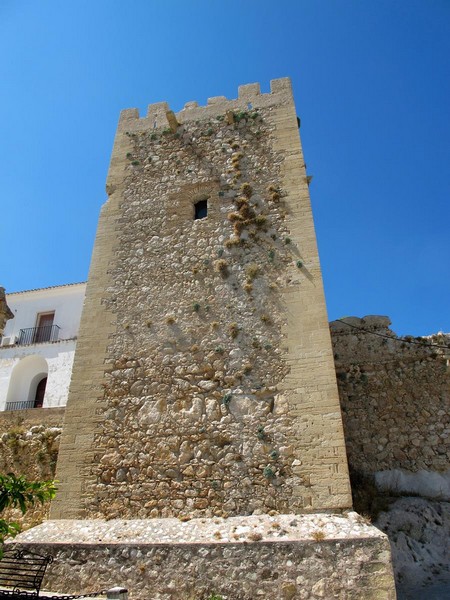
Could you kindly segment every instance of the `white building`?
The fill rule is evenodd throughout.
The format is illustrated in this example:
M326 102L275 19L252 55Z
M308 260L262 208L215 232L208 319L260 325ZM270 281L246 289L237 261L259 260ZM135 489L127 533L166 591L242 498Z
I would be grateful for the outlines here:
M7 321L0 343L0 410L18 410L32 408L65 406L67 398L79 325L86 287L86 283L78 283L6 294L6 301L15 317Z

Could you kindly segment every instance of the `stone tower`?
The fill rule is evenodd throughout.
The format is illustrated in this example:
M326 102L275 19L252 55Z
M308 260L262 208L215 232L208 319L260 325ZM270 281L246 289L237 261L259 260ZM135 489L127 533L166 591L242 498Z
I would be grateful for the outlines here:
M5 288L0 287L0 335L3 335L4 329L7 321L15 317L12 312L7 305L5 293Z
M164 103L152 104L142 119L135 108L121 112L107 182L108 199L102 209L87 289L57 469L60 491L52 506L51 518L139 518L181 516L230 516L277 512L286 514L350 508L351 502L344 439L320 268L305 169L290 81L282 78L271 82L271 93L261 94L258 84L241 86L238 99L210 98L205 108L189 101L177 115Z

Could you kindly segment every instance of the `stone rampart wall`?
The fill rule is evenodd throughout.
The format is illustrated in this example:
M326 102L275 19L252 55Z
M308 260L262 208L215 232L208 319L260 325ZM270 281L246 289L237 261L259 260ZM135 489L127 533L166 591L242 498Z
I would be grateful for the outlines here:
M439 334L428 337L414 338L407 336L399 339L389 327L390 322L387 317L365 317L364 319L346 318L343 322L335 321L330 323L349 464L353 471L370 474L380 471L398 469L414 472L421 470L444 472L450 468L450 370L448 364L449 351L438 347L450 345L450 335Z
M22 475L32 481L54 479L65 408L52 408L50 409L36 409L20 411L0 412L0 473L13 473L17 476ZM20 522L24 528L40 523L48 514L49 506L37 503L23 518L19 510L10 509L2 513L2 517Z

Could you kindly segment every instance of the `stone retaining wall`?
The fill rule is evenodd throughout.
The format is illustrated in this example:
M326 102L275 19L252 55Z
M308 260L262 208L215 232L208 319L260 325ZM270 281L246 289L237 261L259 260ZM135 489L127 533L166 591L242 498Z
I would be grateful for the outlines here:
M23 475L31 481L54 479L65 408L43 408L29 410L0 412L0 473L7 473L12 472L16 475ZM20 522L26 528L38 524L48 515L49 505L35 504L23 518L19 510L8 510L2 513L2 517Z
M48 569L44 584L45 589L74 593L93 591L116 584L127 586L132 600L208 600L214 593L224 600L282 600L299 599L394 600L395 596L388 540L381 532L363 523L355 512L343 516L321 515L285 515L274 517L238 517L226 519L194 519L186 523L175 519L153 519L145 521L50 521L33 530L19 535L18 545L52 554L56 559Z

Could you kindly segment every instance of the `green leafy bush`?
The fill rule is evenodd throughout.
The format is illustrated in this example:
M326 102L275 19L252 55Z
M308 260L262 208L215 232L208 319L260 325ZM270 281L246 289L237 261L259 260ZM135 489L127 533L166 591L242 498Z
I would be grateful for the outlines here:
M37 500L42 504L46 501L54 498L57 489L54 481L30 482L23 476L16 477L12 472L6 475L0 474L0 514L7 508L19 508L24 515L28 508L34 505ZM20 531L20 526L16 523L7 521L0 518L0 559L2 555L2 547L5 537L10 536L14 536Z

